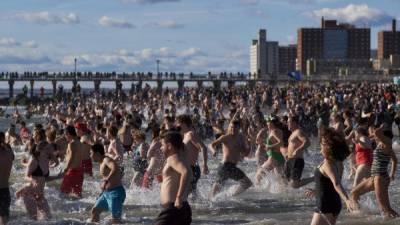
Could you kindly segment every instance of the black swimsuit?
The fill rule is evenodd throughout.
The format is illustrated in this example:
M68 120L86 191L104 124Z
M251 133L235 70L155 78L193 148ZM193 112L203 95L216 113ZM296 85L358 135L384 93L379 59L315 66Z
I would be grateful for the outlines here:
M316 212L319 213L323 214L327 214L331 213L335 217L337 217L340 213L342 206L341 200L339 195L336 191L330 179L331 178L325 177L320 171L318 166L315 171L314 177L315 181L315 185L316 197L317 208Z
M48 177L49 175L49 171L45 174L44 174L42 169L40 167L39 162L38 165L36 169L31 173L31 176L38 177Z

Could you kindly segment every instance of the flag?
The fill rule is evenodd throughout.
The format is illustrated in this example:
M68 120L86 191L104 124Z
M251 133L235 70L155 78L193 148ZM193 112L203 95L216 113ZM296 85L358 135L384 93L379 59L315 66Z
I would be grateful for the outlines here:
M293 71L291 72L290 72L287 74L288 76L293 78L297 81L301 81L301 76L302 76L300 72L298 71Z

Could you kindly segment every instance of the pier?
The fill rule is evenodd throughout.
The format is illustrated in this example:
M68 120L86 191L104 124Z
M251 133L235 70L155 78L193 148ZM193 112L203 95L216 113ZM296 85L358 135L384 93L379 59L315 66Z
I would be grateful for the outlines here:
M249 88L253 88L258 84L266 84L275 85L293 83L315 84L316 83L358 83L362 82L381 83L393 82L393 76L373 75L349 75L345 76L329 75L304 76L301 81L296 81L292 78L286 75L272 76L262 79L255 78L249 74L228 74L224 73L218 74L183 74L167 73L155 75L151 73L130 73L132 74L123 73L119 74L115 73L51 73L43 72L45 73L25 73L21 74L15 73L0 73L0 82L8 82L9 88L9 97L14 98L14 86L16 82L29 82L30 86L30 96L33 97L34 86L36 81L45 82L51 82L54 96L57 94L57 82L72 82L72 89L75 90L80 82L93 82L95 91L100 91L101 82L115 82L116 91L122 90L122 82L136 82L136 86L141 89L143 82L156 82L157 88L161 93L164 82L176 82L179 90L183 88L186 82L195 82L200 89L204 82L212 82L214 89L220 89L222 82L225 82L229 88L235 86L236 82L246 83Z

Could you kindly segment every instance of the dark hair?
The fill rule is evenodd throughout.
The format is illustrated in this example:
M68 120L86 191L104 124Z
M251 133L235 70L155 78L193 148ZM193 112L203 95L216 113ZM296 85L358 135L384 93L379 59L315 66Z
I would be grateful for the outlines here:
M362 134L364 136L368 136L368 130L363 127L357 127L356 131L358 132L356 133Z
M43 129L36 129L32 132L36 133L35 132L38 134L38 141L46 141L46 131Z
M40 155L40 150L39 152L37 145L35 144L31 144L33 145L29 146L28 150L29 154L33 156L33 157L37 159Z
M189 127L193 126L192 125L192 120L190 116L191 115L186 115L187 114L183 115L179 115L177 118L177 121L184 124Z
M98 153L102 156L106 155L105 154L104 146L101 144L98 143L94 144L92 147L91 145L91 149L94 153Z
M168 131L162 134L161 133L161 138L164 139L165 142L172 144L176 150L181 151L179 150L183 150L184 146L182 136L179 132L173 131Z
M240 121L238 120L234 120L230 122L236 127L240 127Z
M174 118L171 116L165 116L164 118L167 122L172 123L174 122Z
M382 133L384 136L392 140L394 135L393 136L393 132L390 130L384 130Z
M110 126L108 129L111 136L113 137L117 137L118 133L118 128L115 126Z
M70 125L65 128L65 133L71 136L76 137L77 135L75 128L72 126Z
M324 144L326 145L326 149L325 154L326 154L326 158L330 160L336 160L343 161L350 155L350 151L346 142L344 135L338 132L337 132L331 128L324 128L321 133L321 137L320 141L324 140Z
M294 116L290 116L288 119L292 120L290 121L297 123L295 124L299 124L299 117L296 115L292 115Z

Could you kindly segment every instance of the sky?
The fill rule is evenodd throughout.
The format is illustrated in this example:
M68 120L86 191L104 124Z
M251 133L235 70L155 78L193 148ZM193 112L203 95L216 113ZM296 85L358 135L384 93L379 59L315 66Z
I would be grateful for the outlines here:
M361 27L371 27L371 48L377 48L377 31L390 29L392 18L400 18L400 0L239 0L0 0L0 71L74 71L74 58L77 58L78 71L156 72L156 60L160 60L160 72L204 73L239 72L249 73L249 55L251 40L257 38L258 29L267 29L267 40L279 41L280 45L295 44L297 39L297 29L301 27L319 27L321 15L326 18L355 24Z

